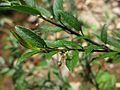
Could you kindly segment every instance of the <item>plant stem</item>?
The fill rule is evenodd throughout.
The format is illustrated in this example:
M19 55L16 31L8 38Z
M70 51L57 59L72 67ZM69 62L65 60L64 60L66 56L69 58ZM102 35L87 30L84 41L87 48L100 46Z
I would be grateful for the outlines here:
M48 22L61 28L66 32L70 34L72 34L78 36L83 36L78 33L65 26L64 26L53 21L48 19L45 17L41 15L39 17ZM105 52L109 52L114 51L112 50L105 45L98 44L98 43L91 40L87 38L83 38L83 39L92 44L98 46L102 47L105 51ZM81 27L81 29L82 29L82 28Z

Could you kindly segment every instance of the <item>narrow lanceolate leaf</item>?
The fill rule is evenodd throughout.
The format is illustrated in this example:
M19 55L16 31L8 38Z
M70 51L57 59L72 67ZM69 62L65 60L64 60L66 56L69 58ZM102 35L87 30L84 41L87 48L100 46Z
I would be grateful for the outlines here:
M13 10L14 10L25 13L30 14L32 14L35 15L33 14L38 15L41 13L35 8L30 6L24 5L16 5L18 6L13 6L9 8Z
M25 28L21 26L16 26L15 29L16 27L16 32L19 36L21 38L25 41L30 49L44 48L48 47L47 46L43 39L40 38L40 37L30 30Z
M56 20L59 20L59 11L62 10L63 12L63 0L54 0L53 8L53 12Z
M24 61L28 58L38 53L40 53L40 51L27 51L23 54L22 55L19 59L18 58L17 65L18 65Z
M14 10L20 12L29 14L38 15L40 14L40 10L39 12L36 8L30 6L24 5L15 5L15 6L1 7L0 8L0 9L7 10Z
M76 49L74 52L73 50L71 56L68 55L67 59L66 60L66 64L69 70L72 71L73 71L75 67L76 67L78 62L79 53Z
M102 27L101 31L102 29L101 34L101 39L106 45L107 39L107 34L108 26L106 24Z
M53 48L58 47L75 47L78 48L76 47L81 48L83 47L79 44L74 42L63 40L58 40L56 41L44 41L48 44L46 45L50 47L55 47Z
M62 11L60 11L60 15L62 19L63 17L63 19L67 24L75 29L75 30L80 31L81 31L81 29L82 23L78 21L79 20L70 13Z

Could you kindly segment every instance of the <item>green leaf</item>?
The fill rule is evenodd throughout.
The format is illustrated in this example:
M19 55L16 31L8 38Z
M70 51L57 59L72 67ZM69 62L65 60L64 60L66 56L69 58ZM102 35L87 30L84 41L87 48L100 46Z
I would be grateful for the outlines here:
M114 88L115 88L116 80L115 76L107 72L99 72L97 75L96 80L99 85L100 89L103 90L110 90Z
M16 64L18 65L30 57L38 53L40 53L40 51L27 51L23 54L22 55L18 60Z
M91 45L90 45L85 48L85 52L86 54L90 54L95 48L95 46Z
M63 40L59 40L55 41L45 41L48 46L51 47L81 47L82 49L82 46L77 43L69 41Z
M16 32L12 31L11 32L16 39L18 40L21 45L27 48L31 48L31 45L26 42L23 38L19 36Z
M51 18L52 16L52 14L46 9L42 7L38 6L35 8L40 12L42 16L45 16Z
M46 44L44 41L44 40L39 37L38 35L36 35L35 33L31 31L32 31L21 26L17 26L15 28L16 29L16 32L19 36L18 38L21 40L23 40L25 42L25 44L27 44L28 48L30 48L30 49L37 49L37 48L40 49L40 48L46 48L48 46ZM23 42L21 41L21 42ZM24 43L23 44L24 44Z
M116 36L120 38L120 31L118 30L113 30L113 33L117 35Z
M66 64L69 70L72 71L73 71L75 67L76 67L78 62L79 53L76 49L74 52L73 50L70 56L69 54L66 60Z
M44 55L42 56L46 59L51 59L53 55L54 55L59 51L53 51L51 52L42 54Z
M120 49L120 44L119 40L116 39L112 37L108 36L107 37L107 42L106 43L118 49ZM100 35L96 34L94 34L97 38L101 40L100 37Z
M81 29L82 23L78 21L79 20L70 13L62 11L60 11L60 14L63 19L67 24L75 29L75 30L80 31Z
M56 20L59 20L59 11L62 10L63 12L63 0L54 0L53 8L53 12Z
M110 37L108 37L107 40L107 44L111 45L119 49L120 49L120 43L117 39Z
M101 33L101 39L106 45L107 39L107 33L108 27L105 23L104 25L101 30L102 30Z
M94 60L98 60L103 59L109 57L114 57L116 54L116 52L107 52L109 53L104 53L95 58Z
M39 12L36 8L30 6L24 5L16 5L16 6L2 7L0 7L0 9L7 10L14 10L20 12L29 14L38 15L40 14L40 10Z
M46 26L42 26L42 27L34 31L35 32L37 33L42 32L46 32L50 33L63 31L63 29L59 27Z

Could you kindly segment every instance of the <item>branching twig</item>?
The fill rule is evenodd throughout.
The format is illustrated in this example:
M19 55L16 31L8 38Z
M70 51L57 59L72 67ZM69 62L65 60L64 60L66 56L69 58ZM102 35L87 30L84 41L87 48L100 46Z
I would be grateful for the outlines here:
M83 36L78 33L65 26L64 26L53 21L48 19L45 17L41 15L40 14L40 18L41 18L46 21L61 28L66 32L70 34L72 34L78 36ZM82 38L85 40L90 43L94 45L99 46L103 48L105 52L109 52L114 51L112 50L105 45L98 44L98 43L91 40L87 38ZM82 28L81 27L81 29L82 29Z

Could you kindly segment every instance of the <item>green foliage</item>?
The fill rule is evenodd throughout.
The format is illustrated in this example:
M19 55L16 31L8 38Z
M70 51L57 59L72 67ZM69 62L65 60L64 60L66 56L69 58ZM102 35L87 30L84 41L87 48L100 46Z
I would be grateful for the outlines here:
M60 18L59 12L60 13L59 11L62 10L63 12L63 0L54 0L53 8L53 12L56 20L59 20Z
M75 67L76 67L78 62L79 53L76 49L74 52L73 50L71 54L69 53L68 53L66 61L66 64L69 70L72 71L73 71Z
M24 5L14 5L16 6L13 6L9 7L11 6L7 7L1 7L0 9L10 10L14 10L20 12L27 13L28 14L39 15L41 13L35 8L30 6Z
M107 44L108 44L118 49L120 49L120 43L117 39L110 37L109 36L107 40Z
M46 9L42 7L38 6L36 6L36 8L40 13L41 15L46 16L50 18L52 17L52 14Z
M44 33L42 32L49 33L58 32L63 31L62 28L49 26L43 26L38 29L34 31L37 33L41 32Z
M30 30L20 26L16 26L15 29L16 27L16 31L17 35L19 35L18 39L20 36L20 40L22 38L23 41L27 43L26 44L25 46L27 46L29 48L35 50L33 49L38 49L39 51L40 47L42 50L42 48L46 48L47 46L43 39L40 38L40 37ZM21 40L20 42L22 42Z
M71 27L78 31L82 31L81 30L82 23L77 20L77 18L76 18L70 13L63 11L59 11L60 13L61 19L62 17L64 21Z
M40 51L27 51L23 54L22 55L17 62L17 65L19 65L19 64L27 59L32 56L38 53L40 53Z
M115 76L107 72L99 72L96 78L97 82L98 82L99 86L101 89L102 90L111 90L116 87L115 86L116 81Z
M5 75L9 75L10 77L11 75L14 80L15 84L15 90L23 90L32 89L27 86L31 86L34 87L34 83L38 90L70 90L72 89L68 81L68 77L67 79L62 77L58 71L59 70L53 70L53 72L49 71L51 70L46 60L51 59L55 54L59 53L66 61L65 60L66 65L71 72L74 72L75 67L79 66L83 68L80 72L81 76L83 77L83 81L87 81L94 85L94 86L91 90L113 90L115 87L116 81L115 76L101 69L102 65L100 61L99 60L103 59L107 61L107 60L112 59L113 62L119 63L120 61L120 31L118 30L114 30L113 32L116 36L117 37L112 37L107 34L108 29L108 25L105 24L101 29L100 33L98 33L98 31L96 36L105 44L101 44L101 42L97 42L91 39L91 36L96 39L95 35L84 35L83 32L83 28L85 29L89 29L91 25L87 25L85 22L78 20L75 16L76 5L75 4L75 0L69 0L70 10L66 11L64 10L63 5L64 4L63 0L54 0L53 5L51 11L48 10L36 4L35 0L17 0L13 2L15 0L6 0L0 4L0 10L12 10L24 13L31 15L35 15L44 20L45 22L41 23L40 27L39 27L33 31L22 26L15 26L15 31L11 30L12 35L18 40L16 41L11 39L10 40L15 42L12 43L13 47L7 46L9 47L5 47L11 50L11 55L8 62L10 65L2 70L0 71L1 77ZM23 64L21 63L33 55L40 53L41 53L40 57L43 59L40 64L36 65L37 66L33 68L26 74L23 68L21 68ZM62 31L64 31L68 33L67 38L61 37L63 38L59 38L52 40L48 40L48 36L49 34L61 32ZM42 68L42 69L44 68L42 67L47 68L48 72L47 78L41 78L41 80L35 77L34 73L38 70ZM19 46L17 43L18 42L25 47L32 50L33 51L26 51L21 55L20 51L18 50ZM92 66L93 64L97 64L98 68L98 72L92 70ZM60 82L60 84L55 81L51 79L51 73L57 77L56 79ZM5 58L0 57L0 65L1 65L5 64L4 59ZM27 76L31 75L32 73L32 78L28 79L29 80L25 79ZM82 90L84 90L85 85L82 82ZM15 65L14 67L15 60L18 59L16 67ZM50 3L52 1L44 0L44 2ZM95 56L96 52L99 56ZM100 52L100 55L97 53L98 52ZM46 34L46 36L43 35ZM73 37L72 39L70 38Z
M108 26L106 24L102 27L101 32L101 39L106 45L107 39L107 34Z

